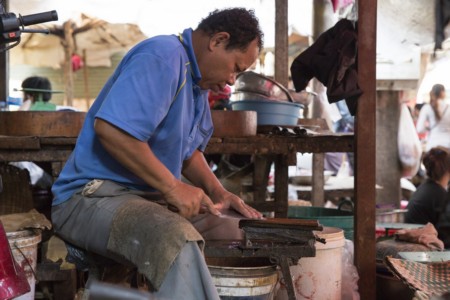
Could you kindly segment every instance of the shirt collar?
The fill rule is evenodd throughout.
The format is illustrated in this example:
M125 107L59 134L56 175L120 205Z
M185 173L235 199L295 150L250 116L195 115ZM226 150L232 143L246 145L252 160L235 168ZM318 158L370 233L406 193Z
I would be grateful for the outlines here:
M194 83L198 83L201 79L201 75L199 67L197 63L196 57L194 51L192 43L192 34L193 30L190 28L186 28L180 36L180 40L184 47L186 51L190 64L191 69L191 73Z

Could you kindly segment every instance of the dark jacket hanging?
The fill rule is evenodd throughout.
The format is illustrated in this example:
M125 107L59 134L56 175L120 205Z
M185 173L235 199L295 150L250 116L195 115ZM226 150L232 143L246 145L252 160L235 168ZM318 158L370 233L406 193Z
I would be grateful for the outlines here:
M358 85L358 80L356 64L357 52L357 33L352 22L346 19L341 19L331 28L319 36L316 42L295 58L290 68L293 82L297 92L305 89L311 79L314 77L327 87L328 102L332 103L345 99L351 114L355 116L357 100L362 93Z
M450 20L450 0L436 0L435 3L435 46L433 50L442 49L442 44L445 39L445 28Z

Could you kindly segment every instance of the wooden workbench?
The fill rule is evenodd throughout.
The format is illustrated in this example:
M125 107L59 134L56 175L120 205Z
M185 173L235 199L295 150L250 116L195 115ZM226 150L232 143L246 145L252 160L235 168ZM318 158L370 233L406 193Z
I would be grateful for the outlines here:
M297 152L307 153L344 152L353 152L353 135L346 134L340 135L331 134L303 137L294 137L278 136L267 134L258 134L258 136L234 138L212 138L204 153L211 154L215 153L224 154L245 154L256 155L260 157L267 157L273 160L275 167L275 186L274 201L268 201L259 194L255 199L255 208L261 211L274 211L276 216L286 216L288 205L287 199L288 189L288 165L295 165ZM52 175L55 179L59 174L65 162L71 153L76 143L76 137L41 137L19 136L0 136L0 162L25 161L44 162L51 163L52 169ZM265 175L256 171L256 178ZM256 182L265 183L262 179Z
M0 162L6 162L27 161L51 163L52 171L52 175L54 178L58 177L62 167L70 155L76 143L76 137L47 137L25 136L0 136Z
M330 133L304 137L298 136L293 137L289 136L281 136L266 134L260 134L256 136L249 137L229 138L212 138L209 143L205 151L208 154L218 153L227 154L249 154L268 158L274 162L275 169L274 196L274 201L266 201L265 192L267 186L267 174L262 169L255 166L253 183L254 193L254 201L253 206L260 211L265 212L274 212L276 217L286 217L288 206L288 166L296 164L296 152L321 154L320 158L314 160L322 162L319 168L323 170L323 152L353 152L353 144L354 140L352 134L331 134ZM320 194L323 202L323 172L314 172L313 176L314 188L313 194ZM266 178L260 178L265 175Z

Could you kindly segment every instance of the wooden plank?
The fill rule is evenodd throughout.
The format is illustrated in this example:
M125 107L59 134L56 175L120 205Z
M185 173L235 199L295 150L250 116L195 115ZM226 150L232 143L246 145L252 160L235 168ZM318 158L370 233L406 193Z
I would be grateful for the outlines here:
M355 160L356 164L355 175L355 240L355 262L360 278L358 283L359 287L360 298L367 300L376 299L376 272L375 207L375 190L376 124L376 42L377 0L358 0L358 7L358 80L360 87L364 92L359 101L356 119L355 143Z
M305 153L343 152L353 152L354 144L353 135L347 134L345 135L323 135L304 137L293 137L273 136L269 135L243 138L234 138L230 139L226 138L219 140L211 140L204 152L210 154L216 153L231 154L286 154L298 152Z
M72 152L72 150L61 150L55 149L51 150L21 151L16 150L12 151L0 150L0 161L5 162L23 161L46 162L65 162L68 158Z
M40 137L40 141L42 145L62 146L65 146L73 148L75 146L77 139L77 137Z
M84 121L86 114L85 112L65 111L0 111L0 135L19 136L33 136L72 137L76 137L78 136Z
M377 84L376 89L379 90L395 91L410 90L416 90L419 83L417 79L413 79L409 80L404 79L406 80L377 80Z
M10 136L0 136L0 149L40 149L40 141L38 137L24 136L26 137Z

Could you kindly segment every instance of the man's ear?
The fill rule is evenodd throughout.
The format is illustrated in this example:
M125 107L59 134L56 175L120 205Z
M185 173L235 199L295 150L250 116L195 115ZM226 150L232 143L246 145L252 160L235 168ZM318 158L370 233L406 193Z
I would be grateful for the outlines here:
M228 43L230 38L230 34L226 32L217 32L219 33L215 33L210 39L209 45L209 49L212 51L214 48L219 47L225 47Z

